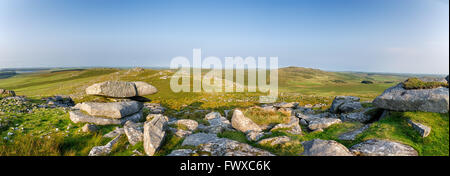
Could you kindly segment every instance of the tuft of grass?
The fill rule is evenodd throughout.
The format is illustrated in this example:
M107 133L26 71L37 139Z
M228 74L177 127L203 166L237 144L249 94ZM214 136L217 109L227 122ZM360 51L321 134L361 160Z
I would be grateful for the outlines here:
M449 114L447 113L443 114L426 112L391 112L390 116L372 124L368 130L360 135L352 144L375 138L378 139L386 139L396 141L413 147L422 156L449 156ZM431 127L431 131L430 135L424 138L407 123L408 118L414 121L425 125Z
M249 118L254 122L259 125L279 124L280 123L288 123L289 121L290 114L280 112L276 111L270 111L255 107L251 107L253 108L248 108L243 111L244 115L244 116Z
M425 82L417 78L410 78L403 82L403 87L406 89L431 89L441 87L445 87L449 88L448 83L442 82Z

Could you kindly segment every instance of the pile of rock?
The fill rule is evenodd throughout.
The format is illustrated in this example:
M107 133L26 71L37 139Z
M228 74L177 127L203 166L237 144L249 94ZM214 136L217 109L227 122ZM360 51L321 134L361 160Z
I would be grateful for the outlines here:
M117 102L102 103L104 102L86 102L77 104L70 113L70 119L75 123L92 123L98 125L123 125L128 121L138 122L143 120L143 115L142 110L144 106L142 102L132 100L134 97L148 95L156 93L157 89L153 86L144 82L127 82L109 81L92 85L85 90L88 95L93 95L102 96L114 99Z
M0 98L5 97L12 97L16 96L15 92L11 90L1 89L0 90Z
M54 97L50 97L42 98L42 100L46 101L47 106L52 108L59 107L71 107L75 105L75 104L71 97L69 96L52 96Z

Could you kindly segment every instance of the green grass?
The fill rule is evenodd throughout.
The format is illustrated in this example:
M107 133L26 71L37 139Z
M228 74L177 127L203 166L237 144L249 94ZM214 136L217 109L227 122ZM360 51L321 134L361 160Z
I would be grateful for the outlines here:
M449 88L448 83L440 82L425 82L417 78L410 78L403 82L403 87L406 89L431 89L441 87L445 87Z
M0 88L14 91L19 95L23 95L33 98L32 103L41 103L40 98L55 95L69 95L77 102L93 101L110 102L107 98L85 95L85 88L95 83L111 80L132 81L143 81L156 86L160 91L156 94L145 97L156 103L160 103L167 108L165 115L182 119L192 119L207 125L204 116L211 111L223 112L237 108L244 110L244 114L259 124L282 123L287 122L289 115L278 112L265 112L248 108L258 104L259 96L265 94L257 92L229 93L195 93L189 92L173 93L170 88L170 79L159 79L163 76L169 76L173 74L174 70L156 70L146 69L138 72L120 69L102 68L81 70L74 69L55 71L42 71L34 73L20 74L0 80ZM34 113L25 113L26 108L34 106L28 104L20 107L8 106L0 107L4 112L0 112L0 122L2 126L0 130L0 156L19 155L87 155L92 147L105 144L112 139L101 138L106 133L113 130L116 126L101 126L99 132L93 134L80 132L81 128L84 124L75 124L70 121L67 111L61 108L53 109L47 109L35 108ZM292 138L295 145L277 146L260 146L247 140L244 133L228 131L218 134L221 137L228 138L265 149L277 155L297 155L303 151L300 142L318 138L328 140L335 140L348 147L371 138L390 139L410 145L418 151L420 155L449 155L449 131L448 114L427 113L419 112L406 112L404 113L392 113L391 117L374 123L367 131L359 135L355 141L341 141L337 139L340 134L359 128L364 124L357 123L343 123L333 125L321 132L308 132L306 127L302 125L303 135L292 135L279 130L271 135L264 136L264 138L286 135ZM406 76L378 74L335 72L329 72L313 69L293 67L279 69L279 102L298 102L302 105L323 103L329 105L317 110L327 110L335 96L342 95L358 96L363 101L370 101L382 93L385 89L405 80ZM132 147L128 142L126 136L122 136L119 141L114 147L112 155L128 156L133 154L134 149L144 154L142 142ZM166 155L175 149L188 148L190 146L180 146L183 140L168 131L167 137L157 155ZM406 123L407 118L432 127L430 136L423 138ZM374 84L360 84L364 80L369 80ZM363 107L371 107L371 103L364 103ZM374 110L368 113L380 114L378 110ZM7 136L12 140L2 140ZM8 132L15 133L9 137Z

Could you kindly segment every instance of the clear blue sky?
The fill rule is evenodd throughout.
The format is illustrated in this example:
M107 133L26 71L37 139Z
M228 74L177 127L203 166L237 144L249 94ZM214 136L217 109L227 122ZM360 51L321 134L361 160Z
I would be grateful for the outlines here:
M136 1L88 0L0 0L0 68L8 67L99 66L169 66L171 59L176 56L185 56L192 58L192 48L202 48L204 56L217 56L222 58L226 56L279 56L279 66L297 66L339 71L394 72L421 73L449 73L449 0L312 0L308 1L292 0L271 1L253 0L246 1L240 0L207 1L187 0Z

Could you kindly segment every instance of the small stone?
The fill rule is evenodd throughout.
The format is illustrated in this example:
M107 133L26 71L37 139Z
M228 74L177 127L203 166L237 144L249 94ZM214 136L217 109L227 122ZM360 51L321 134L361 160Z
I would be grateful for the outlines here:
M82 127L82 131L86 133L93 133L98 131L98 127L96 125L92 124L86 124Z
M422 137L426 137L430 134L431 130L431 128L420 123L415 122L409 119L408 118L408 123L418 132L419 132Z

